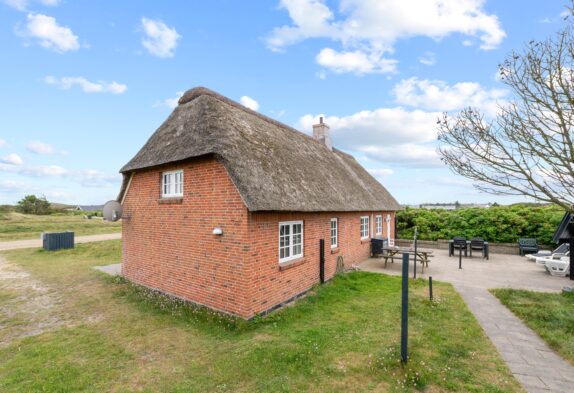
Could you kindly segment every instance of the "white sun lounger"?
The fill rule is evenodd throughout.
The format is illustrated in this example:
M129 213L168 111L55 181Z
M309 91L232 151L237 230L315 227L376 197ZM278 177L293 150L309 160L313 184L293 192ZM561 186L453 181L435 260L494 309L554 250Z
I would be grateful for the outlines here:
M564 277L570 273L570 256L566 257L563 257L559 260L547 261L545 265L546 268L549 273L554 276Z
M532 254L527 254L526 253L525 258L530 261L535 262L537 258L543 258L548 257L556 253L561 254L568 252L569 248L569 244L568 243L564 243L560 245L554 250L552 251L539 251L538 253Z
M557 253L550 255L552 256L544 257L540 257L535 259L536 264L544 266L545 265L549 262L554 261L560 261L562 258L567 257L569 258L569 252L565 252L567 253Z

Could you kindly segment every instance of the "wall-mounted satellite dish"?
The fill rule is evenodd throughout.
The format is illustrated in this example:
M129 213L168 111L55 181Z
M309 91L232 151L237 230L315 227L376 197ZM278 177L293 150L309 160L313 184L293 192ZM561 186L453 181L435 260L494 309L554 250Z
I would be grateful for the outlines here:
M120 203L115 200L111 200L107 202L106 202L103 208L103 214L104 220L109 221L115 221L119 220L122 216L122 206Z

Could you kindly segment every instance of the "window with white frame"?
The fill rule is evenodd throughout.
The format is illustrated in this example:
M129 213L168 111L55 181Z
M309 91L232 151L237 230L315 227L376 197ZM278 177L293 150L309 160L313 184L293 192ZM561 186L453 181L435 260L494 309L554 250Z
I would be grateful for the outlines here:
M377 215L376 218L376 233L377 235L382 234L383 228L383 224L382 217L381 215Z
M279 222L279 261L280 263L303 257L303 221L293 221L289 222Z
M330 221L330 236L331 248L336 248L338 245L338 219L333 217Z
M162 173L162 197L179 197L183 196L183 170L178 170L176 171L170 171Z
M369 218L368 216L364 216L360 218L360 231L361 239L365 239L369 237Z

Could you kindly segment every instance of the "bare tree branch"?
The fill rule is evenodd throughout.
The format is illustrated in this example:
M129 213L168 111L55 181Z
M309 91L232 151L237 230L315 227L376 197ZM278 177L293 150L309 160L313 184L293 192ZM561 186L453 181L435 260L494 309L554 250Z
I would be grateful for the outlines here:
M444 114L438 121L438 138L441 144L438 150L443 160L454 172L475 181L475 187L482 191L495 194L528 196L539 201L557 204L567 210L574 212L574 26L569 20L565 27L556 35L544 41L530 41L521 53L512 52L499 67L501 80L514 91L513 101L499 108L499 115L490 121L474 108L466 108L455 116Z

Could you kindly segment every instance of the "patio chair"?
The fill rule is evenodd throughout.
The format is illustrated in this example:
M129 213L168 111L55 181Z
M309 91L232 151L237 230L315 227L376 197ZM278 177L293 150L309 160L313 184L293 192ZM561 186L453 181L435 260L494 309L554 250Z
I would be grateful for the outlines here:
M484 239L483 239L479 237L476 237L471 240L470 245L470 257L472 257L472 254L473 250L480 251L482 252L482 257L488 259L488 256Z
M465 237L454 237L453 240L453 246L454 250L464 250L464 256L467 257L468 248L467 241Z
M528 253L537 253L539 250L536 239L532 238L519 238L518 242L520 255L523 256Z
M552 256L540 257L535 259L535 263L538 265L542 265L542 266L546 265L546 263L553 261L557 261L564 257L569 257L569 251L568 251L564 253L557 253L550 255Z
M557 260L548 261L545 266L547 270L551 275L560 277L564 277L570 274L570 258L568 255Z
M534 262L538 258L548 257L554 254L564 254L569 251L569 245L568 243L564 243L560 245L557 248L552 251L539 251L538 253L525 255L525 258L529 260Z

